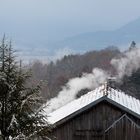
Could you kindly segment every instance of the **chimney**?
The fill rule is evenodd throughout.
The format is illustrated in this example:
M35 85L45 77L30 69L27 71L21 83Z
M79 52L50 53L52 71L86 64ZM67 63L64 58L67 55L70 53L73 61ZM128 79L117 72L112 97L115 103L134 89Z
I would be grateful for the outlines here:
M108 91L111 86L113 88L115 85L116 77L108 77L105 83L104 84L104 96L107 96L108 95Z
M107 82L109 87L115 88L116 77L111 76L113 77L108 77Z

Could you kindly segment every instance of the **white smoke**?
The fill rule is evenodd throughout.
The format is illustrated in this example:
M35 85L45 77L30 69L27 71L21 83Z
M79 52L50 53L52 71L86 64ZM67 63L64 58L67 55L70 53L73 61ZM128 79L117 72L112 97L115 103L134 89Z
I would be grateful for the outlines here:
M118 59L113 59L111 60L111 64L113 65L117 72L117 79L120 81L125 75L127 76L131 76L133 72L137 71L140 67L140 48L134 48L128 51L124 52L124 56Z
M85 73L80 77L74 78L69 80L69 82L61 89L63 90L59 92L58 96L52 99L48 102L48 106L49 105L45 110L47 113L51 112L71 101L75 99L76 96L79 91L86 88L91 90L97 87L101 84L104 83L109 76L109 72L107 72L101 69L96 68L94 69L93 69L92 73ZM117 72L117 73L116 77L119 82L125 75L127 76L131 76L132 73L140 68L140 49L138 48L134 48L130 50L125 52L124 51L123 57L114 59L111 60L111 63L114 67Z
M97 87L104 82L105 82L108 76L108 73L103 70L96 68L94 69L93 69L92 73L85 73L81 76L83 77L78 77L68 80L70 81L66 84L67 85L63 87L62 91L59 92L58 96L52 99L47 103L48 105L48 106L45 110L45 112L49 113L50 112L51 112L71 101L75 99L76 96L79 91L86 88L89 89L93 89Z

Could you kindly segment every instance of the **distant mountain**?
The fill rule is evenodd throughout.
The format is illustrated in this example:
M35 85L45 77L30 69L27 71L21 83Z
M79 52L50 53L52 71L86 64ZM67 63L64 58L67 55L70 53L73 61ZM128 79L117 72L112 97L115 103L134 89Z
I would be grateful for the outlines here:
M95 49L101 49L110 46L116 46L129 44L132 40L136 41L136 43L139 43L140 41L140 18L136 20L131 22L120 28L116 30L112 31L106 31L90 32L77 35L66 39L62 41L57 42L49 44L49 45L52 49L65 48L69 48L71 49L80 52L78 51L84 52L82 51L87 51Z
M138 19L133 21L116 30L112 31L106 31L90 32L84 33L70 37L60 41L56 41L57 36L60 37L56 34L54 40L50 42L49 38L48 37L47 27L46 29L45 25L40 26L37 24L30 26L32 25L27 25L23 26L22 30L20 25L14 25L4 24L0 23L0 30L1 34L0 38L2 38L2 34L11 35L7 38L11 38L15 41L12 43L16 46L15 48L21 52L20 55L22 59L23 57L25 61L31 59L40 59L44 61L48 60L49 59L55 59L65 55L66 54L70 54L71 52L78 53L83 53L87 51L94 50L99 50L105 48L109 46L119 46L126 45L130 44L133 39L136 43L140 43L140 18Z

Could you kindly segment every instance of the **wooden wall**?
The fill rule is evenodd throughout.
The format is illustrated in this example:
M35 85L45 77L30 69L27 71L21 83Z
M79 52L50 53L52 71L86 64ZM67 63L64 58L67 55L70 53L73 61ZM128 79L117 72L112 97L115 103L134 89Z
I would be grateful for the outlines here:
M140 127L136 126L138 125L136 124L126 116L127 117L124 117L111 127L110 128L105 134L105 140L140 140Z
M129 114L126 114L131 118L131 122L127 117L123 116L123 115L127 113L110 104L106 102L103 102L82 113L68 121L58 126L52 131L51 138L53 140L140 140L140 129L137 128L135 124L140 125L140 120L137 119ZM119 123L116 121L120 119ZM112 125L113 123L116 123L112 126ZM131 137L131 139L127 139ZM107 130L106 132L104 131Z

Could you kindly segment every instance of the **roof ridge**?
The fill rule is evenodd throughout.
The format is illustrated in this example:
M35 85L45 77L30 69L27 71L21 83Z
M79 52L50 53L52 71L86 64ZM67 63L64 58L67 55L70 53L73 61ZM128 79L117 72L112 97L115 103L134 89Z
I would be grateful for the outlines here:
M108 99L112 101L116 104L119 104L121 108L122 107L126 108L131 111L134 112L140 116L140 100L132 96L127 94L124 92L120 90L117 90L109 86L107 95L105 94L104 93L104 86L102 85L98 87L84 95L79 98L72 101L71 101L58 109L54 111L49 114L51 116L49 120L53 123L55 123L72 114L80 110L81 109L96 103L99 101L105 100ZM103 100L100 100L101 99Z

